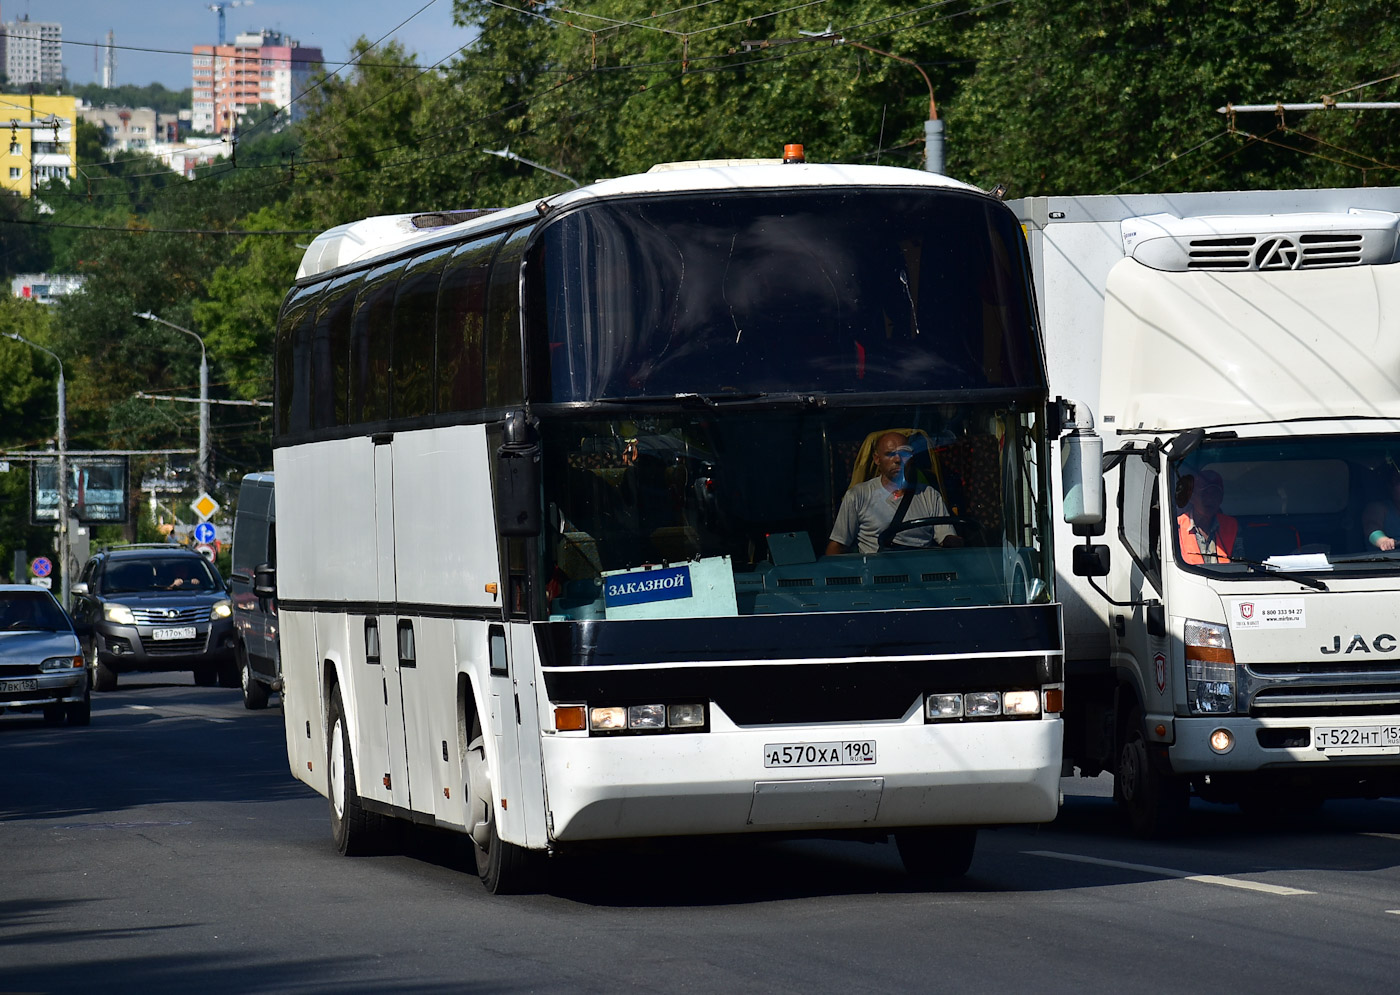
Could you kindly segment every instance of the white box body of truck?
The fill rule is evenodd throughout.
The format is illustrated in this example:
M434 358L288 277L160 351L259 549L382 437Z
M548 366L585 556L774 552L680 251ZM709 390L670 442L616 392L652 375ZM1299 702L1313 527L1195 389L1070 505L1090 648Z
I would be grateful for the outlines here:
M1087 776L1114 771L1115 793L1139 831L1155 834L1176 828L1191 796L1272 809L1311 806L1330 797L1400 794L1400 554L1389 537L1400 535L1400 188L1033 198L1014 203L1030 244L1045 335L1051 390L1091 408L1105 447L1107 517L1098 536L1057 524L1056 562L1067 640L1066 765ZM1107 545L1109 565L1077 569L1075 548Z

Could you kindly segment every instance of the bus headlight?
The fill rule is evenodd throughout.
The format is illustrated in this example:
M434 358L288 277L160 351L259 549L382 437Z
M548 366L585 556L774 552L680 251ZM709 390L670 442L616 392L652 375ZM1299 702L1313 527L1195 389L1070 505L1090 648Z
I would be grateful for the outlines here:
M1225 625L1187 619L1184 624L1183 637L1185 658L1187 702L1193 712L1203 714L1221 714L1235 711L1236 685L1235 662L1229 630Z
M702 728L705 724L705 713L704 706L699 704L668 705L667 714L667 725L672 729L693 728Z
M590 731L614 731L627 729L627 708L618 706L608 706L590 708Z
M1038 716L1041 711L1040 692L1032 690L1006 691L1003 696L1003 712L1006 716L1015 717L1029 717Z
M970 718L981 718L998 716L1002 714L1002 696L1000 692L992 691L966 693L964 697L964 706L965 714Z
M963 696L959 694L929 694L926 699L925 711L927 719L934 720L962 718L963 714Z
M650 705L629 706L627 710L627 727L634 730L655 729L664 729L666 725L666 709L664 705L654 704Z

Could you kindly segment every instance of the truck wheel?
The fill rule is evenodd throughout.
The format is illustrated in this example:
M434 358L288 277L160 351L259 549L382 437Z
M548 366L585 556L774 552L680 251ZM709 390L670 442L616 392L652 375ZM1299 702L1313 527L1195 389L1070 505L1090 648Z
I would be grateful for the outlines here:
M970 868L975 848L977 830L972 827L930 827L897 830L894 835L897 848L909 876L924 886L940 886L965 875Z
M269 688L264 684L258 681L253 675L245 648L240 644L238 653L240 680L245 708L255 710L266 708L268 704Z
M1187 779L1162 773L1152 764L1148 753L1144 722L1140 711L1134 709L1128 719L1120 749L1114 784L1114 795L1134 834L1152 839L1173 835L1180 830L1189 805L1190 785Z
M347 856L360 856L381 852L386 838L385 819L382 815L364 810L357 795L352 755L340 692L337 686L332 692L328 715L327 762L328 791L333 835L339 852Z
M468 805L468 828L474 849L478 874L487 890L493 894L521 894L535 890L538 884L540 854L499 838L496 827L491 773L486 755L484 736L478 718L474 715L465 759L466 775L465 791Z

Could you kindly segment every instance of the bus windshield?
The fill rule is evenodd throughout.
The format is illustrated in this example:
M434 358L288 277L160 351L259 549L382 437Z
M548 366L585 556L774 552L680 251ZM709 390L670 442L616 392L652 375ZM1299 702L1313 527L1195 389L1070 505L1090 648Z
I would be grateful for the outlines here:
M1259 564L1276 570L1368 572L1400 570L1400 446L1393 436L1331 436L1259 440L1208 440L1173 469L1172 488L1177 562L1213 575L1244 577Z
M731 191L595 203L563 214L544 228L527 268L534 400L572 402L624 397L798 391L837 393L1045 387L1035 336L1022 236L1013 216L988 198L949 189L834 189L755 194Z
M814 407L698 411L621 419L607 416L545 417L540 424L548 530L542 548L548 616L555 619L630 618L961 607L1048 601L1043 467L1036 464L1035 415L1010 403L838 409ZM828 546L846 492L862 486L895 509L888 532L835 554ZM904 482L918 499L905 503L885 489L876 457L881 439L893 433L903 438Z

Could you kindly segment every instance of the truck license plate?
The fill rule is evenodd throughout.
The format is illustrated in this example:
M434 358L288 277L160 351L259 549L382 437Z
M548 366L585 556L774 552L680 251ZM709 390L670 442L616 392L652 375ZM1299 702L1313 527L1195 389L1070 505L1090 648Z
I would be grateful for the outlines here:
M197 627L166 628L153 629L152 638L157 641L191 639L195 638L197 634Z
M0 692L14 692L33 691L38 689L38 683L37 679L25 679L23 680L14 680L0 681Z
M1316 727L1313 731L1313 740L1315 748L1322 751L1337 750L1378 750L1392 748L1400 748L1400 726L1360 726L1358 727Z
M867 765L876 763L876 742L871 740L833 742L768 744L764 746L764 765L768 768L830 766L847 765Z

